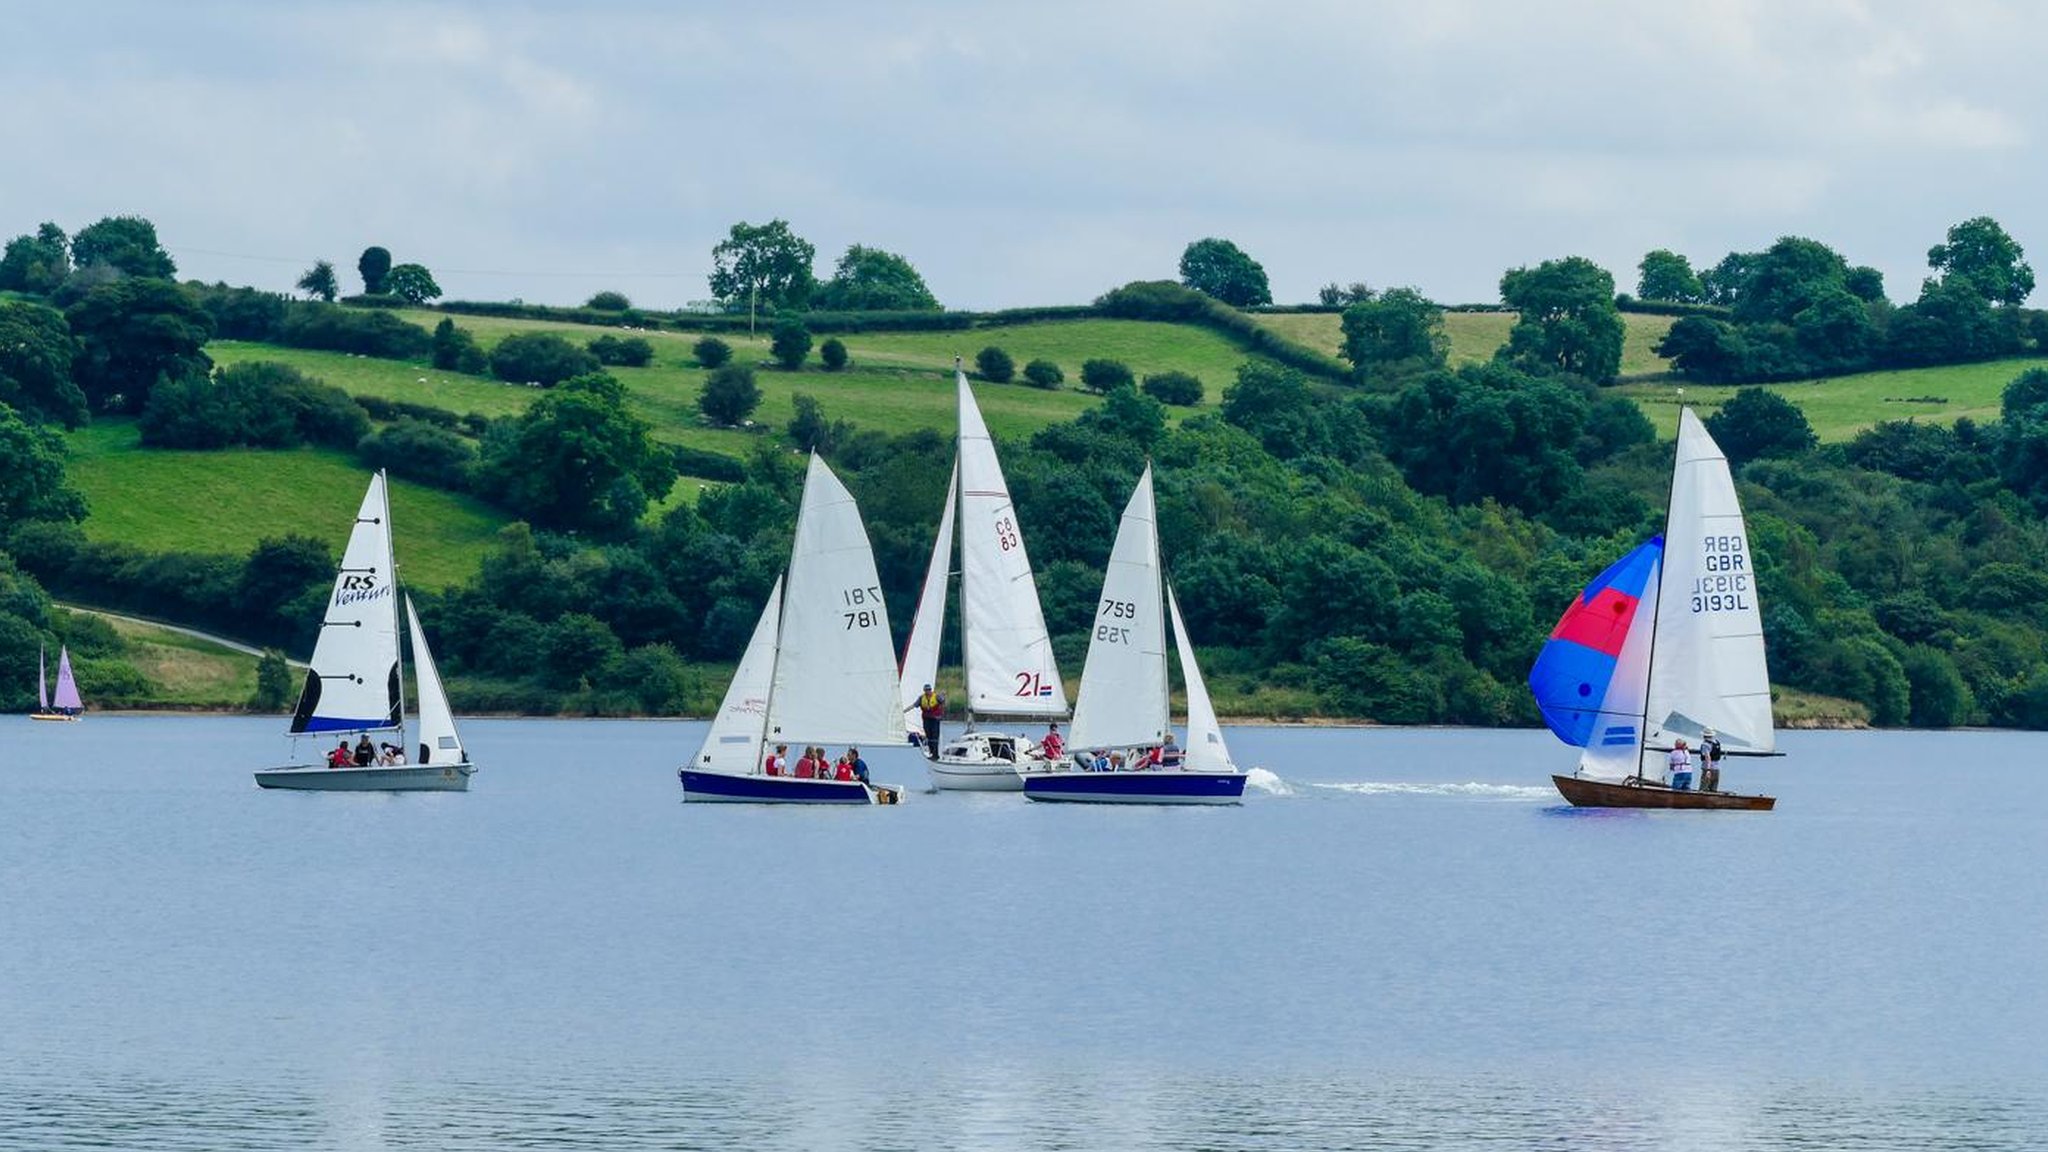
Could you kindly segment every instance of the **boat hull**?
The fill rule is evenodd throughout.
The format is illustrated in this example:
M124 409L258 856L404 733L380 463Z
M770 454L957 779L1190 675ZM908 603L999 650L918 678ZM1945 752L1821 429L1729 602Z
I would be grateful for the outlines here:
M1553 782L1565 799L1577 807L1647 808L1690 810L1736 810L1767 811L1774 809L1775 797L1689 790L1678 791L1661 784L1644 782L1622 783L1553 774Z
M258 786L268 789L320 791L467 791L470 777L477 770L473 764L465 763L450 765L406 765L330 768L323 766L289 766L258 771L254 775Z
M926 764L934 789L945 791L1017 792L1024 790L1024 777L1014 763L996 761L956 762L942 758Z
M1159 805L1240 804L1247 775L1241 772L1204 772L1167 769L1117 772L1068 771L1033 773L1024 777L1024 792L1031 800L1053 802L1149 804Z
M678 771L686 802L793 804L891 804L899 802L900 790L888 785L865 785L858 781L825 780L760 774L725 773L686 768Z
M82 719L82 715L53 712L31 712L30 719L38 721L69 722L76 722Z

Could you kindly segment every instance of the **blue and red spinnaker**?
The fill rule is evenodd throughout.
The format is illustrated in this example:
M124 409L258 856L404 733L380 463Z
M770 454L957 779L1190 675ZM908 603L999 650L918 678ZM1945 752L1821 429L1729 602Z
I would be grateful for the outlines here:
M1635 743L1640 720L1639 703L1624 716L1606 707L1616 668L1652 579L1659 570L1665 540L1659 534L1626 555L1595 578L1565 612L1543 646L1529 674L1529 686L1550 729L1567 744L1583 748L1595 743Z

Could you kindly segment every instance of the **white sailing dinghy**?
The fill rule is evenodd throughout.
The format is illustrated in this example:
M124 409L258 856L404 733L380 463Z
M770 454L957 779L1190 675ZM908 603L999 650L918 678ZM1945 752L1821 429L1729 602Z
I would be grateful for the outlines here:
M1176 602L1161 573L1151 470L1148 464L1124 512L1110 558L1077 699L1071 734L1072 759L1059 770L1026 776L1024 791L1033 800L1162 804L1233 804L1241 801L1247 775L1232 762ZM1169 682L1164 631L1170 624L1188 695L1189 742L1179 765L1164 751L1159 766L1144 766L1152 750L1170 748ZM1125 767L1106 771L1083 766L1113 751L1125 758Z
M852 495L815 453L810 458L788 569L775 585L706 738L691 762L677 771L687 802L891 804L900 800L900 788L856 779L806 777L768 772L766 758L773 745L805 744L885 747L899 741L897 667L871 545Z
M1530 673L1529 684L1550 728L1566 743L1583 749L1576 774L1552 776L1562 795L1574 806L1769 810L1774 797L1723 792L1717 788L1673 789L1666 777L1668 755L1681 738L1697 749L1704 735L1714 733L1729 756L1776 756L1769 679L1752 557L1740 505L1726 458L1690 408L1682 409L1666 530L1609 567L1581 593L1553 630Z
M68 657L68 646L61 646L54 698L49 687L45 650L39 650L38 692L39 706L31 715L33 720L71 722L82 719L83 705Z
M1017 791L1023 789L1023 774L1057 767L1032 739L977 726L983 720L1059 721L1070 715L1064 685L1059 675L1022 534L992 440L963 371L956 367L959 421L956 461L922 593L906 648L900 684L902 708L912 740L923 739L917 704L922 686L935 681L956 526L961 559L961 640L966 695L966 730L928 750L930 779L939 790Z
M317 751L328 754L327 738L352 749L351 737L372 739L373 746L395 742L400 762L359 764L297 763L255 772L256 782L263 788L332 791L466 791L474 768L463 749L435 664L409 597L405 597L405 614L412 645L419 708L417 749L407 749L403 703L399 616L386 478L381 471L372 478L347 545L290 728L295 754L308 736Z

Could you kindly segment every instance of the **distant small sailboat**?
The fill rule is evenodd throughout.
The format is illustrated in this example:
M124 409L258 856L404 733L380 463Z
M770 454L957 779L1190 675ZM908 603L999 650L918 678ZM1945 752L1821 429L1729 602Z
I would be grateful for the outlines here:
M1239 804L1248 775L1232 762L1171 588L1163 582L1158 546L1152 472L1148 464L1124 512L1112 550L1077 697L1070 748L1076 759L1057 771L1027 774L1024 793L1035 801L1162 804ZM1169 686L1164 630L1170 624L1187 691L1189 739L1182 764L1174 765L1165 759L1171 738ZM1104 771L1081 767L1083 756L1112 749L1131 754L1134 762L1160 751L1160 765Z
M1730 756L1776 756L1769 679L1752 555L1727 460L1690 408L1682 409L1665 535L1648 540L1601 573L1568 608L1530 669L1529 684L1549 727L1565 743L1583 749L1576 774L1552 776L1559 793L1574 806L1770 810L1774 797L1723 792L1716 787L1674 789L1666 778L1667 757L1678 743L1713 733Z
M398 606L386 477L380 470L370 482L345 551L289 731L294 737L336 736L345 751L351 734L366 742L372 734L395 733L398 753L391 763L350 755L345 765L330 751L327 763L289 765L255 772L256 781L262 788L331 791L466 791L475 768L464 751L434 662L410 597L405 597L405 616L413 650L419 711L417 753L406 750Z
M68 646L61 646L54 697L49 689L45 650L39 650L38 707L31 715L32 719L46 721L77 721L82 719L83 705L68 657Z
M686 801L823 804L892 804L900 801L900 788L865 781L767 772L765 758L772 745L794 742L889 746L901 740L896 662L871 545L852 495L815 453L810 457L788 569L774 586L704 742L678 775Z
M961 642L966 693L966 730L927 750L929 775L938 790L1020 791L1025 773L1059 767L1030 739L976 725L982 719L1063 720L1070 713L1014 507L989 433L964 373L956 367L958 423L956 462L926 578L905 651L900 690L911 739L922 740L917 704L921 686L935 681L956 527L961 558Z

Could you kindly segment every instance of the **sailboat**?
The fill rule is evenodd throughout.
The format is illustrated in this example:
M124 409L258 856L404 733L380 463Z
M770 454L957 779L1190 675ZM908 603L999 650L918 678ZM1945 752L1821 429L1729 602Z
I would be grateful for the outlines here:
M765 770L770 746L804 743L886 746L901 740L896 662L871 545L852 495L815 453L808 466L788 569L774 586L703 744L678 774L686 801L789 803L891 804L900 801L900 788L857 780L804 777Z
M407 749L402 683L399 604L392 547L386 475L381 470L372 478L350 534L290 728L296 752L303 738L316 736L315 749L326 753L326 737L351 748L350 736L394 735L399 754L389 763L333 765L296 763L255 772L256 783L263 788L334 791L466 791L474 768L461 744L438 672L410 597L403 597L405 622L411 643L419 708L417 749Z
M1753 560L1727 459L1690 408L1681 411L1666 531L1632 550L1590 583L1561 618L1530 671L1529 684L1549 727L1564 743L1583 749L1576 774L1552 776L1561 794L1574 806L1770 810L1774 797L1671 787L1665 776L1667 756L1681 738L1697 749L1704 734L1716 735L1728 756L1776 756L1770 689Z
M68 657L68 646L61 646L54 697L51 693L47 677L46 650L39 650L38 707L31 715L31 719L46 721L77 721L82 719L83 706Z
M1062 720L1070 714L1064 685L1059 675L1024 541L991 437L964 374L956 365L959 420L957 455L927 573L906 649L900 681L901 704L912 740L923 738L916 706L921 687L935 681L956 526L961 557L961 623L967 730L927 751L932 782L940 790L1015 791L1023 789L1023 773L1056 767L1030 739L978 727L978 721L996 719Z
M1241 801L1247 775L1232 762L1170 585L1163 582L1158 546L1152 472L1148 464L1123 514L1110 558L1079 689L1071 733L1072 761L1056 771L1026 775L1024 791L1032 800L1169 804L1233 804ZM1102 771L1080 766L1097 751L1129 754L1135 764L1150 750L1171 747L1169 684L1164 632L1170 626L1187 690L1189 739L1183 763L1175 765L1163 755L1161 766Z

